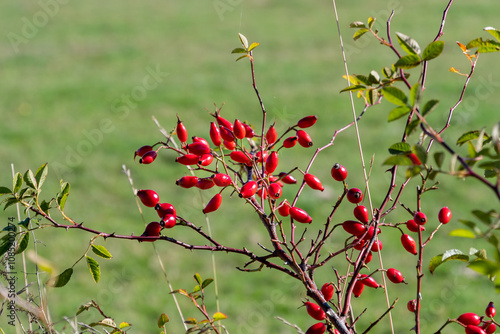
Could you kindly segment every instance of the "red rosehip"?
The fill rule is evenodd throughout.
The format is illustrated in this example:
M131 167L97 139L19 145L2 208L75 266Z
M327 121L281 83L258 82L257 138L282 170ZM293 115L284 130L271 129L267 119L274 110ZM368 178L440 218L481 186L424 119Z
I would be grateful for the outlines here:
M495 333L497 326L493 322L489 321L488 321L482 325L482 329L487 333L485 334L491 334Z
M216 122L211 122L210 127L210 137L212 141L215 146L221 146L222 142L220 131L218 127L215 123Z
M458 321L464 325L472 325L477 326L479 325L481 321L481 317L474 313L470 312L469 313L465 313L461 315L457 318Z
M438 216L439 223L446 224L451 220L452 215L451 211L448 207L444 207L439 211Z
M268 198L268 193L266 189L261 187L257 190L256 194L260 197L264 199L264 200Z
M264 160L264 164L267 160L269 155L267 151L264 151L263 154L263 160L262 157L262 152L260 151L258 151L255 155L257 162L262 163Z
M407 308L410 312L415 313L417 308L417 301L415 298L414 300L410 300L407 304ZM419 310L420 308L420 303L419 305Z
M180 186L184 188L189 188L193 187L197 184L198 180L198 177L194 176L184 176L177 180L176 181L176 185Z
M358 237L353 242L353 248L360 251L362 250L367 241Z
M485 315L490 318L492 318L494 317L496 313L496 308L495 310L494 303L492 302L490 302L487 307L485 311Z
M141 236L144 237L158 237L162 228L161 224L157 222L152 222L147 225L145 230ZM152 239L140 239L139 241L153 242L157 239L150 238Z
M212 163L214 158L213 158L212 154L208 153L206 154L202 154L204 155L200 156L200 161L199 161L202 166L208 166Z
M196 155L201 156L205 154L210 153L210 147L204 143L202 142L195 142L186 146L186 147L188 151L189 152Z
M413 219L409 220L406 223L407 228L412 232L418 232L419 227L421 231L425 231L425 227L421 225L417 225Z
M220 206L221 205L222 197L220 193L218 193L211 199L203 210L203 213L206 214L217 210Z
M367 241L371 240L374 234L374 230L375 230L374 226L370 226L367 233L364 237L363 239L366 241ZM381 232L380 228L377 228L377 235L381 233Z
M296 132L296 136L297 134L299 144L303 147L309 147L313 146L313 142L309 134L303 130L299 130Z
M280 198L282 194L282 190L281 186L277 183L271 183L269 186L268 191L269 195L272 199L276 199Z
M268 145L275 143L278 138L277 132L275 128L275 124L274 124L272 125L271 125L265 135Z
M361 274L359 282L361 282L365 285L372 288L378 288L379 286L379 285L375 280L374 278L365 274Z
M156 210L159 217L162 218L166 215L168 214L176 216L176 210L174 206L172 204L168 203L159 203L155 206L155 210Z
M252 197L256 193L258 189L258 185L256 181L248 181L246 184L241 187L239 196L243 198L247 198Z
M367 263L371 262L373 256L372 252L369 252L364 261L365 264L369 264Z
M305 223L309 224L312 223L312 219L305 210L301 209L297 207L291 207L290 210L290 215L292 218L300 223Z
M246 134L246 130L243 124L237 119L235 119L233 126L233 132L236 138L241 139L245 138Z
M233 133L229 128L222 126L220 126L220 132L222 139L228 142L234 142L236 138Z
M486 333L482 328L475 325L467 325L465 328L465 333L468 334L486 334Z
M308 314L313 318L320 321L325 319L326 317L326 315L322 308L318 305L314 303L310 302L305 302L304 304L306 307Z
M422 164L420 160L416 154L414 153L410 153L406 155L411 161L413 165L420 165Z
M192 139L193 143L201 143L208 147L210 147L210 145L208 141L202 137L193 136Z
M156 158L157 156L157 152L155 151L150 151L146 153L139 159L139 163L142 164L149 164L153 162Z
M375 240L373 244L372 243L371 251L374 252L380 252L378 251L382 250L383 246L382 242L379 240Z
M405 283L404 278L401 272L393 268L389 268L387 271L387 276L390 281L396 284L403 283Z
M297 182L297 180L291 175L284 172L280 172L282 173L279 173L279 177L280 177L282 182L286 184L296 184Z
M305 334L321 334L325 333L326 329L326 325L324 323L320 322L318 323L317 323L308 328L308 329Z
M233 126L231 122L226 119L222 117L221 117L219 113L215 113L217 114L213 115L216 119L218 125L221 126L228 128L231 132L233 130Z
M276 169L279 161L278 154L276 151L273 151L268 157L266 161L265 167L265 171L270 174L272 174Z
M401 237L401 242L404 248L410 253L414 255L417 255L418 251L417 253L416 243L414 239L410 236L406 234L403 234Z
M212 176L215 184L220 187L225 187L230 185L232 181L229 175L221 173L219 173Z
M290 212L290 205L286 199L278 206L278 213L282 216L284 217L289 216Z
M360 297L360 296L363 291L365 285L360 281L359 280L355 282L353 289L353 294L356 298Z
M330 283L326 283L322 286L321 291L325 300L327 301L331 300L335 291L334 290L334 286Z
M356 221L350 220L346 220L342 225L343 229L347 232L358 237L362 235L366 232L366 226Z
M136 150L134 154L134 161L137 156L141 157L148 152L152 151L154 149L151 146L147 145L145 146L143 146Z
M306 116L298 121L297 126L300 128L307 128L313 126L316 122L318 118L316 117L318 116Z
M241 151L232 151L230 154L231 159L236 162L238 163L251 164L251 158L245 153Z
M358 219L360 222L365 224L369 222L369 214L368 210L365 206L361 205L359 205L354 208L353 213L356 219Z
M298 137L296 136L286 138L283 142L283 147L287 148L291 148L295 146L298 140Z
M171 214L166 214L162 219L160 223L164 228L171 228L175 226L176 222L176 216Z
M143 204L144 205L148 207L155 207L157 203L158 205L159 200L159 196L158 195L155 191L151 190L138 190L137 195Z
M360 203L363 199L363 194L361 190L357 188L350 188L347 193L347 197L348 201L355 204Z
M255 135L255 133L252 127L249 125L245 123L243 123L243 125L245 128L245 137L248 138L253 138Z
M335 163L331 170L331 174L333 178L337 181L343 181L346 179L347 175L347 169L343 166L337 163Z
M222 143L225 148L229 150L234 150L236 147L236 142L232 141L229 141L223 140L223 143Z
M186 154L176 158L176 162L177 162L183 165L194 165L199 164L200 160L200 157L196 154Z
M188 137L188 133L186 128L177 115L178 123L177 121L176 132L177 136L179 140L179 141L183 143L187 141Z
M421 212L416 212L414 216L414 222L418 225L422 225L426 224L427 220L427 218L425 214Z
M315 176L311 174L308 173L304 175L304 180L307 185L313 189L323 191L324 189L321 182L318 177Z
M215 186L215 184L212 178L208 177L206 178L198 178L198 180L195 186L200 189L203 190L209 189Z

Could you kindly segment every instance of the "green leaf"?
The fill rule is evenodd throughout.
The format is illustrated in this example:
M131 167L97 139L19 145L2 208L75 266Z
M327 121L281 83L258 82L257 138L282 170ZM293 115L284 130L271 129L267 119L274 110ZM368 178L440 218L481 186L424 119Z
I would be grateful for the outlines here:
M469 252L470 257L471 256L474 256L478 258L479 259L483 260L487 259L487 253L485 249L478 250L474 248L471 248Z
M471 262L468 266L468 268L472 269L481 274L484 275L490 276L495 274L499 269L497 264L491 261L487 260L478 260Z
M202 286L203 289L213 282L214 280L212 278L208 278L204 280L201 286Z
M394 72L390 67L384 67L382 70L383 75L387 78L391 78L393 76Z
M396 87L388 86L390 87L386 87L382 88L383 95L386 99L388 101L394 104L401 106L407 106L407 98L404 92L400 89Z
M396 68L405 69L410 69L416 67L421 63L421 59L418 55L414 54L410 54L400 58L394 65Z
M20 189L23 183L23 179L21 173L17 172L14 177L13 180L13 193L17 193Z
M495 52L500 51L500 43L492 40L484 40L481 38L477 38L477 39L470 41L466 46L467 49L478 48L477 52L480 53L484 53Z
M363 35L369 31L369 30L370 29L362 28L358 30L354 33L353 38L354 42L355 41L362 37Z
M472 213L473 215L479 219L479 220L488 225L491 225L492 221L491 220L496 212L493 210L486 212L479 210L473 210Z
M442 261L446 261L445 260L454 256L461 255L463 255L463 252L457 249L452 249L445 251L442 255Z
M391 122L396 120L400 118L409 113L410 113L411 109L410 107L406 106L400 106L390 111L388 118L388 122Z
M157 323L159 328L162 328L165 324L169 322L169 317L164 313L162 313L159 318Z
M500 176L499 173L493 170L486 169L484 172L485 179L486 178L494 178L498 176Z
M1 256L7 252L8 252L10 248L14 245L15 239L15 235L11 234L8 233L0 239L0 256Z
M196 325L198 323L196 319L192 317L188 318L183 322L186 324L192 325Z
M475 234L471 231L464 229L454 229L456 230L452 230L449 234L449 236L452 236L466 238L475 238Z
M177 289L179 290L175 290L171 292L171 294L178 293L185 296L189 297L189 295L185 289Z
M16 254L19 254L25 251L29 243L29 234L27 231L26 233L22 233L24 234L20 239L20 241L18 241L18 247L16 251Z
M420 105L421 95L421 85L418 83L417 83L413 85L410 91L410 105L413 107L418 107L419 103Z
M38 186L39 190L40 189L45 181L48 171L47 163L45 163L45 164L39 167L35 175L36 182Z
M433 111L439 102L439 100L438 100L432 99L434 100L429 100L424 106L421 111L421 114L424 116Z
M247 52L248 51L242 48L236 48L234 49L233 49L231 53L233 54L240 53L244 53L246 54Z
M70 185L68 182L65 182L61 184L61 190L56 199L61 211L64 211L64 207L68 196L69 195Z
M429 270L431 274L433 274L437 267L444 263L448 261L455 260L461 261L463 262L467 262L469 261L469 257L458 250L450 250L446 252L444 253L446 254L441 254L433 257L430 262L429 265Z
M3 187L0 187L0 196L7 194L12 194L12 192L9 188L5 187L1 186Z
M69 281L73 273L73 268L68 268L63 272L59 275L51 278L45 283L49 286L56 287L62 287L66 285Z
M359 21L355 21L355 22L350 23L350 28L367 28L363 22Z
M369 75L368 77L369 83L373 85L377 85L380 84L380 76L376 71L372 70Z
M18 203L19 203L19 200L17 198L13 197L14 198L10 198L6 199L4 209L4 211L9 207Z
M434 159L438 167L441 168L442 165L444 161L445 156L444 152L436 152L434 155Z
M407 143L401 142L399 142L394 144L389 147L389 153L393 155L398 155L407 153L411 151L411 146Z
M192 293L193 294L200 291L201 289L200 285L196 285L193 290Z
M236 62L244 58L249 57L249 55L247 54L244 55L236 59Z
M119 324L119 328L121 329L132 326L132 325L126 322L122 322Z
M416 130L419 124L420 124L420 120L418 119L414 119L416 120L412 120L408 125L406 130L406 134L409 135Z
M500 169L500 160L495 160L497 161L486 161L479 164L478 167L484 169L491 169L489 170L498 169L496 170Z
M197 272L194 276L195 281L199 284L197 285L201 285L202 283L202 279L200 274L198 273Z
M43 199L41 205L40 203L40 208L41 208L43 212L48 213L49 210L51 205L51 202L48 202L44 200Z
M399 32L395 32L398 39L399 43L403 50L409 54L413 54L418 55L421 51L420 47L416 41L408 36Z
M492 27L485 27L484 30L491 34L493 36L499 41L500 41L500 31Z
M243 34L239 33L238 32L238 36L240 40L240 41L246 50L247 48L248 50L249 46L248 41L246 37Z
M367 100L370 105L374 105L377 101L378 97L378 90L374 88L371 88L366 91L366 96Z
M93 279L95 283L98 283L100 279L101 274L100 269L98 262L94 259L88 256L86 256L87 263Z
M92 251L97 255L103 258L108 259L112 258L112 256L110 253L104 246L100 245L94 245L93 243L92 247Z
M253 43L249 46L248 51L252 51L254 49L259 45L261 44L255 42Z
M368 27L371 29L376 20L376 18L370 17L368 19Z
M403 155L395 155L390 157L384 161L383 165L392 165L390 166L399 165L409 166L413 165L412 161L407 157Z
M213 315L213 319L214 321L218 321L222 320L227 319L227 316L221 312L217 312Z
M362 85L352 85L340 91L341 92L354 91L358 91L366 89L366 86Z
M433 59L439 56L442 52L444 48L444 42L442 41L432 41L424 50L422 56L423 61L428 61Z
M406 179L409 179L417 175L419 175L422 170L422 167L417 165L413 165L413 166L408 167L406 171Z
M19 223L19 225L25 227L23 228L28 228L28 226L30 222L31 218L30 220L30 217L25 218L22 222L21 220Z
M27 170L24 175L24 180L29 187L35 189L36 191L37 187L37 183L34 175L32 171L31 170Z
M460 146L469 141L474 140L479 138L481 134L481 131L479 130L472 130L474 131L469 131L461 135L459 139L457 141L457 145L461 145ZM490 138L485 132L484 135L484 140L486 140Z

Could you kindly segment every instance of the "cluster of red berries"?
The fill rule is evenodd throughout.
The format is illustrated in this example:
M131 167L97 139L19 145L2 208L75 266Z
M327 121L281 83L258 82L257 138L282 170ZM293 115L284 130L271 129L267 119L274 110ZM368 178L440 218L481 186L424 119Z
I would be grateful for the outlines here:
M490 334L495 333L497 326L493 319L496 313L496 309L491 301L486 308L485 312L485 316L480 316L474 313L465 313L461 315L456 319L460 324L464 326L466 334Z
M154 191L149 189L147 190L141 190L143 189L137 191L137 197L141 200L142 204L148 207L155 208L156 211L161 220L158 222L152 222L147 225L142 237L159 237L160 233L163 228L171 228L175 226L177 217L175 208L172 204L168 203L161 203L158 194ZM146 241L151 242L157 240L157 238L144 238L139 241Z

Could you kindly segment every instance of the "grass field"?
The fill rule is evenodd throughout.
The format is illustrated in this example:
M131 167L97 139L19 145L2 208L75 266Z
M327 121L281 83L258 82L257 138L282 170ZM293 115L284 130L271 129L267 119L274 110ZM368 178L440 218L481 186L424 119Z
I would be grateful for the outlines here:
M284 2L258 1L94 1L58 3L54 2L3 2L0 6L1 17L0 72L0 141L0 185L11 185L11 163L18 172L49 162L49 173L43 195L50 198L57 192L60 178L72 184L67 206L67 214L91 228L121 234L142 233L145 221L156 219L156 213L148 209L141 218L128 180L122 172L123 163L130 169L136 188L155 189L163 200L174 204L182 217L205 226L201 201L206 201L214 194L180 189L173 182L187 171L173 162L173 153L162 154L151 166L141 166L132 160L134 150L163 139L151 117L155 116L168 131L174 128L178 113L192 135L207 136L210 119L207 110L224 102L223 115L229 119L240 118L257 125L262 116L251 85L249 66L246 61L236 62L230 51L239 45L238 32L261 44L254 52L258 85L271 119L277 118L278 131L307 114L316 114L321 121L309 131L317 147L327 143L335 130L353 119L347 94L338 94L346 85L332 2L312 3L294 0ZM76 266L74 277L65 288L47 290L50 313L54 322L74 315L79 305L94 299L114 320L133 323L131 333L159 333L156 322L160 313L169 314L168 333L182 333L183 327L154 251L159 252L173 289L194 287L192 275L198 272L204 277L213 277L210 253L192 253L166 243L140 244L116 240L101 241L115 258L101 261L102 278L98 285L94 284L83 261ZM246 261L233 255L216 254L220 308L230 317L224 322L231 333L297 333L272 316L280 316L306 330L313 322L299 306L305 289L268 270L257 273L242 273L235 269ZM394 55L367 36L354 43L348 23L376 16L378 30L385 31L385 22L392 8L396 9L391 29L414 37L423 47L435 38L446 2L429 0L388 2L364 0L338 3L340 22L351 73L364 74L395 63ZM500 5L497 1L454 2L449 14L443 38L446 44L443 56L430 63L425 99L437 98L442 102L428 121L441 128L450 107L456 102L465 79L448 71L452 65L467 74L469 64L454 42L489 36L481 29L497 24ZM436 330L448 318L467 312L482 312L494 293L491 285L460 265L448 263L424 284L423 334ZM484 126L489 130L497 118L498 75L495 54L482 56L463 105L457 110L452 126L445 138L453 144L461 133ZM328 213L342 188L328 176L333 163L340 160L350 170L350 186L364 187L353 128L340 135L334 146L321 154L311 172L325 181L326 191L320 195L311 192L301 203L318 219ZM370 184L375 205L385 196L389 180L381 163L388 155L386 148L401 139L402 120L387 124L388 103L371 109L360 124L365 160L375 159ZM265 231L257 229L256 217L234 198L221 211L210 215L212 233L229 246L242 246L259 253L258 242L265 242ZM459 218L470 219L472 208L490 209L489 194L472 180L462 181L442 176L442 191L426 195L423 205L430 213L447 204L453 211L455 225ZM38 232L38 255L50 260L59 272L69 267L84 253L91 236L75 231L45 229ZM386 309L382 289L366 291L361 299L353 302L357 312L368 309L358 324L361 330ZM400 244L385 243L383 255L384 265L401 268L410 284L415 282L414 265L401 251ZM409 330L406 323L397 320L410 317L405 304L416 293L407 286L390 286L390 298L401 297L393 314L398 334ZM485 247L481 242L447 237L448 225L436 243L430 243L424 261L449 248ZM314 152L299 149L283 155L283 161L306 167L304 156ZM403 201L414 207L416 182L411 182ZM318 283L334 279L333 271L327 268L317 275ZM180 300L185 317L199 316L187 301ZM184 229L174 229L167 234L194 242ZM98 321L98 312L80 315L81 322ZM401 209L388 217L400 222L408 218ZM13 207L1 214L0 223L17 214ZM211 310L216 312L214 292L208 291ZM386 321L373 333L388 333ZM339 213L338 223L350 216L349 210ZM0 314L0 328L12 332ZM343 268L343 259L337 259L331 266ZM337 245L333 242L326 247L333 251ZM382 238L392 239L390 230Z

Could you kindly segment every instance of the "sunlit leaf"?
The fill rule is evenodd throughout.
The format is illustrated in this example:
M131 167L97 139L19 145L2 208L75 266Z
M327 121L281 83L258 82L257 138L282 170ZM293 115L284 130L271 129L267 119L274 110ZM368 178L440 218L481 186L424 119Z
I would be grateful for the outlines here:
M59 275L51 278L45 283L49 286L56 287L62 287L66 285L69 281L73 273L73 268L68 268Z
M40 189L45 181L48 171L48 167L46 162L45 164L39 167L35 175L35 179L37 183L38 187L38 189Z
M14 177L13 180L13 193L17 193L20 189L23 183L23 178L21 174L22 173L17 172Z
M29 243L29 233L25 232L18 242L18 247L16 251L16 254L19 254L25 251Z
M411 109L410 107L406 106L400 106L390 111L388 118L388 122L391 122L396 120L404 116L409 113L410 113Z
M474 248L471 248L469 251L469 255L477 257L479 259L483 259L481 260L487 259L487 253L485 249L478 250Z
M403 142L399 142L394 144L389 147L389 153L395 155L404 154L411 151L411 146L407 143Z
M360 21L356 21L351 23L350 24L350 28L366 28L365 23L364 23Z
M254 49L259 45L261 44L255 42L253 43L249 46L248 51L252 51Z
M499 41L500 41L500 31L492 27L485 27L484 30L491 34L493 36Z
M362 28L358 30L353 34L353 40L355 40L355 41L362 37L363 35L369 31L369 30L370 29Z
M247 54L244 55L236 59L236 61L238 61L244 58L249 57L249 55Z
M500 43L492 40L483 40L482 38L478 38L476 39L471 41L466 45L467 49L478 48L477 51L479 53L484 53L495 52L500 51Z
M452 236L466 238L475 238L475 234L471 231L464 229L454 229L456 230L452 230L449 234L449 236Z
M98 283L100 279L101 274L100 269L100 267L97 261L94 259L88 256L86 256L87 263L93 279L95 283Z
M383 162L383 165L400 165L409 166L413 165L412 161L407 157L403 155L395 155L390 157Z
M433 41L425 48L422 54L422 58L424 61L428 61L433 59L439 56L442 52L444 48L444 42L442 41Z
M186 324L192 325L196 325L198 323L196 319L192 317L188 318L183 322Z
M394 65L396 67L402 69L410 69L416 67L421 63L421 59L418 55L414 54L410 54L400 58Z
M457 41L456 44L457 42L457 44L464 53L468 51L465 45Z
M69 195L70 185L69 183L65 182L61 184L61 190L58 195L56 199L61 211L64 211L65 204L68 196Z
M218 321L222 320L227 319L227 316L221 312L217 312L213 315L213 319L214 321Z
M473 140L478 139L481 133L481 131L479 130L472 130L474 131L469 131L461 135L457 141L457 145L462 145L467 142ZM486 140L490 138L485 132L483 138Z
M396 31L396 35L401 46L403 50L409 54L413 54L418 55L421 51L420 47L416 41L410 37L402 33Z
M368 20L368 27L371 29L376 20L377 19L373 17L369 17Z
M126 322L121 322L118 327L121 329L126 328L131 326L132 325Z
M244 53L246 54L247 52L248 51L243 48L236 48L234 49L233 49L231 53L233 54L240 53Z
M399 88L390 86L391 87L386 87L382 88L382 92L387 101L400 106L407 106L407 97L404 92L400 89Z
M470 257L457 250L449 250L448 252L447 250L448 256L444 257L444 254L437 255L432 258L429 264L429 270L431 274L433 274L436 268L442 264L448 261L455 260L464 262L468 262Z
M366 89L366 86L362 85L352 85L348 87L340 91L340 92L353 91L358 91Z
M104 246L100 245L95 245L93 243L91 247L93 252L97 255L103 258L108 259L112 258L112 256L111 254Z
M202 284L202 279L200 274L198 273L197 272L194 276L195 281L200 285Z
M37 183L34 175L32 171L31 170L27 170L25 173L23 178L26 183L29 187L33 189L37 189Z
M249 46L247 38L242 34L240 33L238 33L238 38L239 36L240 41L246 50Z

